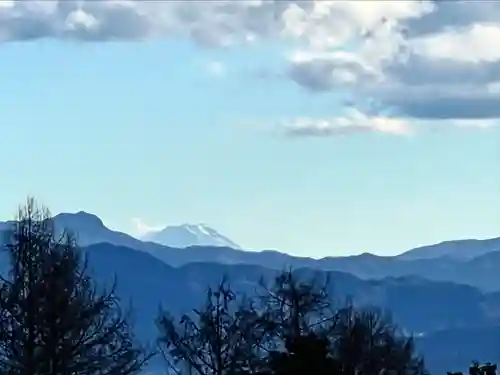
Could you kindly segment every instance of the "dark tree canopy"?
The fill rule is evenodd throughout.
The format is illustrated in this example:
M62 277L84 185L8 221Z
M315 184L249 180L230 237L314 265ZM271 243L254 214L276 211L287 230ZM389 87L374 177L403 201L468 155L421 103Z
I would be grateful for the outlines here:
M332 333L331 339L332 345L332 354L341 360L342 366L342 373L347 375L362 374L368 375L373 374L389 373L397 375L418 375L426 373L423 361L416 353L412 337L405 337L392 322L389 316L385 315L379 310L370 308L356 309L350 305L339 310L338 314L339 318Z
M333 305L331 296L327 293L329 280L321 284L314 278L310 280L300 280L298 276L290 271L278 276L274 284L264 295L264 308L270 312L267 316L276 330L275 341L282 343L270 358L270 372L276 375L297 373L308 368L317 373L334 373L346 375L377 375L387 373L402 375L419 375L425 372L423 362L415 353L412 339L403 336L389 318L377 310L355 308L349 303L340 308Z
M497 365L492 363L488 362L482 365L478 362L477 361L473 361L473 362L469 368L469 375L496 375L497 367ZM459 374L461 375L463 373L456 373L454 374ZM452 374L449 371L448 374Z
M379 375L383 374L406 375L421 375L425 373L423 362L415 353L412 340L403 336L387 317L375 310L356 309L349 305L339 308L334 307L327 292L327 280L323 286L313 280L301 281L291 272L284 272L276 278L274 283L259 294L248 304L235 304L236 296L224 282L215 293L209 290L207 303L201 311L196 311L195 317L184 316L178 324L164 312L160 317L160 344L170 367L179 372L200 375L252 374L259 375L301 375L309 373L317 375Z
M10 273L1 283L0 308L0 373L18 375L68 374L75 375L125 375L137 373L149 357L141 346L136 342L126 316L122 311L113 287L110 291L99 291L89 274L81 252L70 234L66 233L57 239L52 219L48 211L37 206L33 199L29 199L13 225L10 241L6 247L10 260Z

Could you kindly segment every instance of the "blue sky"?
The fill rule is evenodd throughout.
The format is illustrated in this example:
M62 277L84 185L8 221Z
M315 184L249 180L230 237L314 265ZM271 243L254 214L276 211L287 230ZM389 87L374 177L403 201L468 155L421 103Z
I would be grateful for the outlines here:
M351 40L341 45L316 46L335 31L306 29L299 37L282 38L283 29L299 30L301 24L283 9L277 14L282 30L274 36L266 25L271 10L266 8L257 41L211 45L194 37L193 25L199 25L205 36L215 27L195 12L189 33L176 23L176 30L150 36L113 34L114 42L97 33L89 41L85 33L63 34L56 26L64 9L26 11L27 24L39 13L46 28L29 38L15 34L20 27L0 26L0 35L7 35L1 47L0 70L1 183L0 190L1 217L10 218L26 195L34 195L55 213L83 210L99 215L109 227L135 234L138 220L144 226L205 222L244 247L255 249L278 249L299 255L322 256L369 252L390 255L418 245L459 238L497 237L500 214L500 130L496 127L498 115L487 104L496 98L500 74L488 70L500 57L478 48L470 38L485 38L496 23L483 21L487 8L468 21L468 30L457 29L456 35L444 35L446 23L432 20L447 9L414 10L395 9L388 14L400 23L420 22L428 26L426 33L412 37L412 54L404 63L379 65L380 57L368 55ZM442 55L456 43L452 37L467 39L476 58L472 61ZM338 60L340 52L351 53L392 80L367 77L367 70ZM104 25L113 11L101 0L80 9ZM350 13L354 25L369 18L352 16L360 9L335 10ZM347 68L359 78L360 85L344 79ZM377 47L394 41L382 32ZM148 5L155 14L160 13L161 3ZM247 13L227 12L232 17L248 17ZM115 33L112 24L101 32ZM447 48L434 48L441 39ZM230 30L235 35L248 30ZM330 12L329 17L340 17L338 13ZM462 17L472 17L469 9Z

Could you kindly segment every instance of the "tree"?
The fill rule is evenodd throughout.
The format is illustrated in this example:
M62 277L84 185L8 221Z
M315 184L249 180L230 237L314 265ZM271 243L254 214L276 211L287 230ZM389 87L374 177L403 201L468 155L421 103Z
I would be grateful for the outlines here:
M378 374L419 375L426 373L423 360L416 354L413 339L402 334L396 325L392 323L390 316L382 314L381 310L370 308L354 308L351 304L339 310L337 323L330 335L332 355L340 361L342 374L349 375L363 374L367 375Z
M337 319L337 314L327 293L328 280L321 286L316 279L301 282L291 270L278 275L271 286L267 286L262 281L264 292L258 296L261 306L260 311L264 312L262 318L268 323L264 325L268 331L267 340L265 346L270 349L266 359L267 367L264 372L271 375L301 375L309 372L318 375L330 375L338 373L340 367L338 361L330 355L330 349L329 334L335 326Z
M337 315L327 291L328 280L321 286L316 278L306 281L300 281L292 271L281 272L274 280L274 283L269 287L261 280L261 285L264 292L257 295L260 303L260 311L265 313L268 325L267 330L273 331L273 335L282 340L292 337L306 336L312 333L318 334L327 332L333 328L337 319Z
M492 363L488 362L482 365L481 366L479 362L475 361L474 360L469 368L469 375L495 375L497 370L497 365Z
M263 282L264 292L242 304L236 304L236 296L224 281L216 291L208 290L207 302L202 310L195 310L195 317L183 316L178 323L164 312L160 316L159 325L161 332L159 344L169 367L179 374L214 375L301 375L308 373L319 375L421 375L425 373L423 362L415 353L412 340L399 333L397 327L386 317L376 310L356 309L350 304L341 308L334 307L327 292L328 280L321 286L316 279L305 281L298 279L297 274L290 271L281 273L268 288Z
M243 299L239 301L224 278L215 290L208 288L206 302L202 309L193 311L195 316L183 315L178 322L167 311L161 311L158 321L160 336L158 342L159 348L169 369L178 374L213 375L248 374L257 372L260 365L260 359L255 353L265 331L258 329L258 315L254 309L251 300Z
M330 355L329 350L329 343L326 338L314 333L308 333L297 337L289 337L285 342L284 350L275 350L270 352L268 358L266 374L281 375L301 375L309 373L317 375L331 375L340 374L341 367L339 361Z
M388 317L383 316L378 310L368 309L356 309L350 304L341 308L335 308L327 291L328 280L320 286L315 279L308 281L300 281L294 272L289 271L277 276L273 287L267 289L262 300L271 320L268 325L274 332L275 349L269 357L269 372L274 375L289 374L302 374L308 369L316 374L375 375L393 373L399 375L416 375L425 373L423 361L415 353L412 339L402 335Z
M122 312L114 286L109 292L99 290L87 271L87 264L72 235L65 233L58 240L50 213L37 205L31 197L20 211L12 229L10 240L6 247L10 262L10 274L0 282L0 371L5 374L18 375L43 375L47 374L70 375L125 375L137 373L151 356L135 339L126 315Z
M497 365L490 362L488 362L482 365L478 362L477 361L473 361L471 365L469 367L469 375L496 375L497 367ZM447 372L447 375L463 375L463 372L459 371L455 371L457 372Z

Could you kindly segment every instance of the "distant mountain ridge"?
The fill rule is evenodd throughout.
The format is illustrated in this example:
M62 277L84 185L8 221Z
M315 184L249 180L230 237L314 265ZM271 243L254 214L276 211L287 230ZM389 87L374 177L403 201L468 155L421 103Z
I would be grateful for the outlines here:
M316 280L331 280L330 293L339 304L351 296L356 305L374 305L391 311L395 321L409 332L420 334L416 344L429 361L431 373L440 374L445 369L468 366L471 358L483 359L476 354L489 355L488 360L497 360L498 356L489 345L492 335L476 336L476 332L488 332L496 327L500 317L500 293L483 294L475 288L450 282L435 282L416 277L386 278L379 280L363 280L345 272L313 270L307 267L295 270L299 278L308 279L316 275ZM216 263L192 263L177 267L172 267L147 253L129 248L101 243L82 248L88 256L89 268L99 285L111 285L117 276L117 293L125 305L132 302L135 330L139 338L145 342L153 342L157 334L155 320L160 304L174 315L187 313L203 305L207 287L216 285L225 275L236 292L253 295L261 277L269 281L281 271L256 265L231 265ZM1 273L6 271L6 254L2 252L0 256ZM469 347L470 337L475 337L473 348ZM439 355L436 355L436 347L439 343ZM462 354L457 360L456 352Z
M231 240L205 224L186 224L175 226L168 226L161 230L148 233L139 239L122 232L112 230L106 227L98 216L84 211L73 213L61 213L53 217L57 227L67 228L77 233L82 246L102 242L106 242L120 246L128 246L133 248L140 247L146 242L153 242L164 246L177 248L194 246L221 247L241 250L241 247ZM440 258L448 258L454 261L465 261L495 252L500 251L500 237L481 240L473 239L446 241L435 244L418 247L403 252L395 256L382 256L366 253L355 256L337 257L327 257L322 259L334 259L359 257L364 259L375 258L389 258L408 261L425 260ZM12 221L0 222L0 231L4 230ZM289 256L280 252L267 250L266 253ZM173 244L168 244L169 240Z
M252 295L261 276L269 280L285 267L294 267L303 278L316 274L325 279L330 278L332 282L332 294L339 302L350 296L357 305L375 305L391 311L396 322L410 332L418 334L417 346L424 354L432 374L439 374L452 369L466 368L471 359L500 361L500 354L496 350L500 345L500 281L498 274L500 255L498 239L471 242L453 241L413 250L396 257L385 257L368 254L354 256L317 259L296 257L276 251L252 252L217 246L198 246L179 249L137 239L127 234L111 230L95 215L81 211L76 213L62 213L54 217L56 229L60 231L65 228L76 233L80 244L89 257L89 268L100 284L111 284L116 276L118 280L118 293L124 303L132 302L136 332L141 339L151 342L157 333L154 321L160 303L175 314L186 313L202 304L207 286L216 284L226 275L234 290ZM6 252L0 252L0 272L5 272L7 264ZM457 247L461 249L454 258L447 254ZM12 222L0 223L0 230L6 230ZM478 256L473 256L476 247Z
M454 259L468 260L493 252L500 251L500 237L482 240L472 239L450 241L446 241L436 244L414 248L397 256L401 259L410 260L440 258L441 257L448 257Z
M173 226L168 226L161 230L148 233L139 239L158 243L169 247L184 248L194 246L208 246L229 247L235 249L241 250L241 247L231 240L205 224L187 224Z
M335 257L328 257L320 259L293 256L276 251L243 251L228 247L212 246L197 246L181 249L164 246L154 242L142 241L122 232L115 231L108 229L97 216L81 211L77 213L62 213L54 217L56 228L66 228L76 233L81 246L103 243L126 247L146 252L168 264L176 267L195 262L208 262L226 264L239 264L258 265L273 269L282 269L288 267L298 268L305 267L327 271L340 271L349 273L363 279L381 279L387 277L400 277L415 275L436 281L451 281L470 285L485 291L500 291L500 280L497 275L500 264L500 251L496 251L500 243L500 239L465 241L451 241L441 244L411 250L398 256L379 256L371 254L363 254L355 256ZM441 247L445 247L449 252L455 242L459 244L470 243L475 247L460 252L471 255L476 247L480 247L479 256L466 258L444 256ZM438 257L429 257L426 253L430 248L434 248ZM425 251L422 259L419 255L419 251ZM5 227L8 223L0 223L0 228Z

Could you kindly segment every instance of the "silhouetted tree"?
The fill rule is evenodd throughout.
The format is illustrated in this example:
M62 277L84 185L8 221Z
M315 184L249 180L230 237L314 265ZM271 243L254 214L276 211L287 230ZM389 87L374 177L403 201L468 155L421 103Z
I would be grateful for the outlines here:
M497 370L497 365L492 363L488 362L482 365L480 365L478 361L473 361L470 367L469 368L469 375L495 375Z
M267 364L267 368L263 373L277 375L301 375L310 373L316 375L331 375L340 374L341 367L339 361L330 355L329 346L329 340L314 333L309 333L295 337L286 338L284 350L274 350L269 353Z
M203 375L213 375L246 374L255 372L260 364L259 357L255 355L255 350L262 339L263 331L257 328L259 316L253 308L251 300L239 302L228 284L224 279L215 290L208 289L206 302L202 310L194 310L194 316L185 315L177 322L168 312L162 311L158 321L160 336L158 343L161 352L170 370L177 373Z
M266 358L266 366L264 373L274 375L299 375L312 372L316 375L332 375L338 373L340 367L338 361L330 355L330 349L329 334L336 325L337 314L331 303L327 292L328 280L321 286L315 278L306 282L298 280L292 271L282 273L276 277L273 284L267 287L263 282L264 292L258 296L262 320L266 321L265 327L268 333L265 348L269 349Z
M166 313L160 314L159 325L161 332L159 345L169 368L180 374L210 375L303 375L307 373L319 375L422 375L425 371L422 360L415 354L412 340L403 336L392 322L376 310L356 309L350 305L340 308L336 308L327 292L328 280L321 286L316 279L301 282L293 272L282 272L269 287L262 283L264 291L245 304L236 303L236 297L224 280L215 291L209 290L206 304L201 311L195 310L195 317L183 316L178 323Z
M273 330L275 349L269 357L269 369L272 374L302 374L308 368L318 374L333 373L347 375L376 375L383 374L416 375L425 373L423 362L415 353L412 339L404 337L389 319L376 310L356 309L349 304L339 309L332 306L330 297L327 292L328 280L321 286L314 279L306 282L299 280L293 272L284 272L276 280L274 286L267 290L263 298L268 313L266 316L271 319L268 329Z
M268 330L273 330L273 335L284 340L289 337L297 337L307 335L311 333L328 332L334 327L338 317L327 290L328 286L328 279L321 285L316 278L301 282L292 271L286 271L278 275L271 286L266 286L264 281L260 281L264 293L259 293L260 311L265 312L265 316L268 321Z
M358 308L349 305L339 310L337 323L330 337L332 355L340 361L342 374L349 375L361 374L365 375L386 374L409 375L420 375L426 373L423 360L416 354L412 338L402 334L397 326L393 324L389 316L376 309Z
M10 242L6 246L10 261L10 273L0 284L0 371L5 374L18 375L43 375L47 374L68 375L125 375L137 373L149 358L144 349L136 342L126 318L119 306L119 301L114 290L100 293L92 279L87 273L86 262L82 261L82 255L72 236L66 233L58 240L55 233L54 224L48 210L38 207L31 197L20 211L17 219L13 224Z
M480 363L476 361L472 361L472 363L469 367L469 375L496 375L497 367L497 365L492 363L488 362L482 365L480 365ZM463 375L463 372L459 371L455 372L447 372L447 375Z
M489 362L488 362L480 367L483 374L486 375L496 375L497 367L497 365Z

